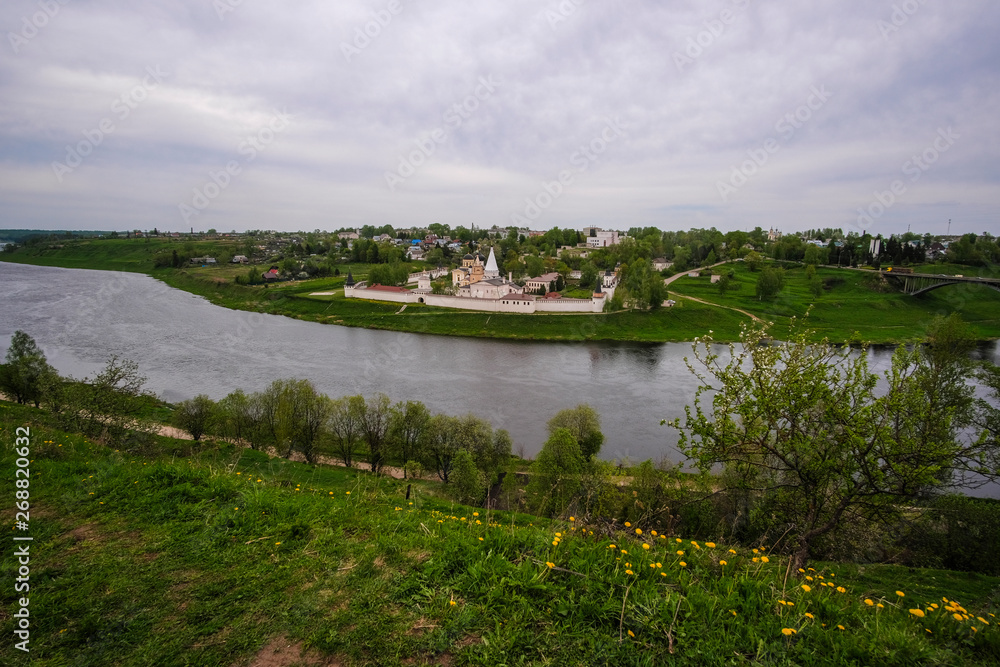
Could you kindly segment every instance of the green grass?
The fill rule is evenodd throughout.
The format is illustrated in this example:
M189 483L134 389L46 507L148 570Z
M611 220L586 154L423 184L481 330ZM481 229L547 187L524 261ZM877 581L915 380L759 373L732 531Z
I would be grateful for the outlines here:
M775 335L780 336L786 332L791 317L803 317L811 307L807 327L816 330L818 336L837 341L884 343L900 342L919 338L935 315L957 312L981 339L1000 338L1000 293L982 286L964 284L946 287L915 297L893 291L878 291L870 286L875 274L861 271L827 268L816 271L819 278L832 284L817 299L809 289L805 268L800 266L786 267L786 284L777 297L769 301L759 301L754 294L757 276L740 263L724 266L736 272L733 282L738 288L722 295L707 277L678 279L670 287L673 292L748 311L767 321L776 322ZM976 275L966 266L966 275Z
M404 499L406 484L353 470L298 464L232 448L160 439L160 454L147 456L111 450L97 443L47 427L43 412L0 403L1 466L14 470L14 427L31 424L31 665L245 665L279 637L319 659L329 656L340 665L657 664L993 664L1000 659L1000 633L992 616L1000 599L1000 578L933 570L812 563L811 582L787 570L785 558L776 553L636 531L634 526L584 525L578 521L554 521L452 505L431 482L415 484L410 502ZM2 589L0 631L12 638L15 595L9 586ZM0 648L3 664L29 664L9 638ZM972 618L957 621L944 611L942 597L960 601ZM920 620L907 610L928 608L932 602L940 606ZM10 548L2 556L5 573L14 571Z

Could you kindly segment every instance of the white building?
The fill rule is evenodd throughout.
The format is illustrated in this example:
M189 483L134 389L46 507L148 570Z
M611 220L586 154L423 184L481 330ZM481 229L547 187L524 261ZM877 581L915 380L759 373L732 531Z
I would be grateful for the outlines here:
M606 247L620 243L620 233L615 230L604 230L600 228L585 228L584 232L587 236L586 243L589 248L599 248Z

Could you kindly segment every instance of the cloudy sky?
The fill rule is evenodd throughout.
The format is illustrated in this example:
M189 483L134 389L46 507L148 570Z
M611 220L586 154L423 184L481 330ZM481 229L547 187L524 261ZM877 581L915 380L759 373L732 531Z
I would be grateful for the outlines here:
M1000 232L1000 39L1000 3L983 0L818 0L807 3L772 0L643 1L546 0L349 0L282 3L259 0L167 0L130 4L110 0L3 0L0 17L0 227L83 229L330 229L368 224L563 227L581 226L739 229L835 227L880 232L947 232Z

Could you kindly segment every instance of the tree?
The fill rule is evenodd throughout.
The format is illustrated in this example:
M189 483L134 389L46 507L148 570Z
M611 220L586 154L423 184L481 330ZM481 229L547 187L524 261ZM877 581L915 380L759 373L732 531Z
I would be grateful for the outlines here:
M482 502L486 489L485 477L476 465L470 452L461 447L456 453L454 459L454 470L452 474L453 492L458 502L469 505L478 505Z
M1000 476L995 447L984 445L981 438L956 439L953 405L928 401L928 362L923 352L899 346L882 378L869 370L867 352L812 342L808 333L795 326L786 344L763 345L768 327L743 330L740 347L730 345L729 361L724 366L706 338L695 343L696 366L689 363L689 369L700 379L693 410L688 406L683 426L679 418L671 424L680 430L679 448L705 473L722 464L729 489L745 493L757 503L767 503L775 530L789 532L795 542L793 567L802 567L815 541L846 522L889 522L899 519L905 502L928 490L948 485L951 469L971 470L990 477ZM934 380L950 386L934 390L943 393L958 391L965 378L938 374ZM711 396L711 408L706 410L701 399Z
M425 405L418 401L398 402L393 408L390 421L390 432L392 441L400 462L405 463L420 457L420 449L424 442L427 434L430 414ZM408 477L404 466L404 478Z
M581 454L585 460L592 460L599 452L604 440L600 424L600 417L596 410L587 404L580 404L574 408L562 410L549 420L546 426L551 437L557 429L563 428L568 429L577 441Z
M214 419L216 411L216 405L207 395L201 394L192 399L184 400L176 405L173 414L173 424L189 433L196 442L200 441L201 436L206 433Z
M745 261L749 270L753 272L759 271L763 263L763 258L757 251L751 251L745 256Z
M237 444L247 444L253 449L259 449L262 445L264 425L262 419L261 402L259 394L246 395L241 389L231 393L218 402L216 406L216 423L221 435Z
M784 270L780 268L765 267L761 271L756 284L756 295L759 300L772 299L779 293L784 284Z
M333 440L334 450L343 461L346 467L352 467L354 449L357 442L361 437L361 422L365 407L364 397L359 395L337 399L331 402L330 411L328 415L328 431Z
M360 414L360 430L368 449L369 462L372 472L379 474L386 462L387 446L386 442L390 423L391 411L390 399L384 393L379 393L364 402L364 409Z
M123 443L130 432L140 435L147 435L155 431L155 426L145 414L150 398L143 388L147 379L139 373L137 362L111 355L104 369L92 380L84 379L82 383L75 383L65 413L77 422L84 433L94 437L102 437L109 446L118 447Z
M544 516L558 515L564 512L581 487L581 478L584 468L584 459L577 440L568 428L555 428L531 467L531 479L528 486L528 494L535 511Z
M309 380L275 380L261 396L263 422L267 425L271 438L280 455L288 458L296 451L300 451L309 463L315 463L315 446L323 431L329 410L329 398L318 392Z
M424 457L428 467L434 469L440 479L447 484L453 467L454 457L459 448L456 442L455 435L458 431L457 425L458 419L447 415L436 415L429 421L427 441L424 450Z
M45 356L32 337L22 330L16 330L13 335L5 357L5 363L0 369L0 388L18 403L32 403L38 408L46 387L58 379L55 370L49 365Z

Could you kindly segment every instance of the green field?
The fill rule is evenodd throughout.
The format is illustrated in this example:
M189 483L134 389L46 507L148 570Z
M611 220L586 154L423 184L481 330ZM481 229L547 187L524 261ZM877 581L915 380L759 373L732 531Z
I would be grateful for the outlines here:
M235 276L268 268L233 265L153 269L153 255L184 247L199 254L214 254L221 249L238 253L238 243L224 240L195 242L169 239L98 239L63 243L61 248L33 248L0 254L0 260L61 267L132 271L151 275L177 288L204 296L224 307L276 314L329 324L432 334L534 340L619 340L653 342L687 341L710 333L719 341L738 341L741 324L750 318L736 311L681 299L676 307L650 312L631 311L608 314L495 314L451 310L412 304L400 313L399 305L343 298L342 293L331 297L311 297L310 292L341 290L348 269L359 279L367 274L368 264L341 265L339 277L247 287L234 284ZM719 269L734 270L737 289L722 295L706 277L680 279L669 286L672 296L685 295L732 308L745 310L775 325L775 335L784 335L791 317L801 317L811 308L808 327L835 341L890 343L917 340L935 315L957 312L981 339L1000 339L1000 292L973 285L947 287L919 297L875 289L868 283L871 273L822 267L817 274L829 284L818 298L810 292L803 265L787 268L786 285L774 300L760 301L753 296L756 277L743 263L732 263ZM975 269L954 265L927 265L917 271L979 275Z
M816 275L831 286L816 298L810 290L804 266L786 267L786 285L774 300L760 302L754 294L758 274L750 272L743 263L732 263L717 270L735 270L734 289L722 294L707 276L695 278L683 277L670 286L673 293L690 296L749 311L764 320L775 322L775 335L782 336L792 317L802 318L809 311L807 327L834 341L889 343L918 339L935 315L958 313L981 339L1000 338L1000 292L981 286L964 284L945 287L916 297L887 289L873 288L872 281L878 277L872 272L819 267ZM962 273L954 267L923 267L933 273ZM965 276L978 275L972 268L964 267Z
M1000 661L1000 632L994 615L1000 602L1000 578L938 570L812 562L806 573L788 572L787 558L768 548L727 544L717 536L657 535L655 527L558 520L465 507L449 501L435 481L414 482L408 501L404 482L349 469L295 463L227 445L163 439L138 451L119 451L47 426L44 412L0 402L1 466L15 470L15 428L30 426L30 658L14 648L15 615L21 603L10 585L0 594L0 663L11 665L515 665L914 664L983 665ZM0 559L7 573L16 571L11 548Z

